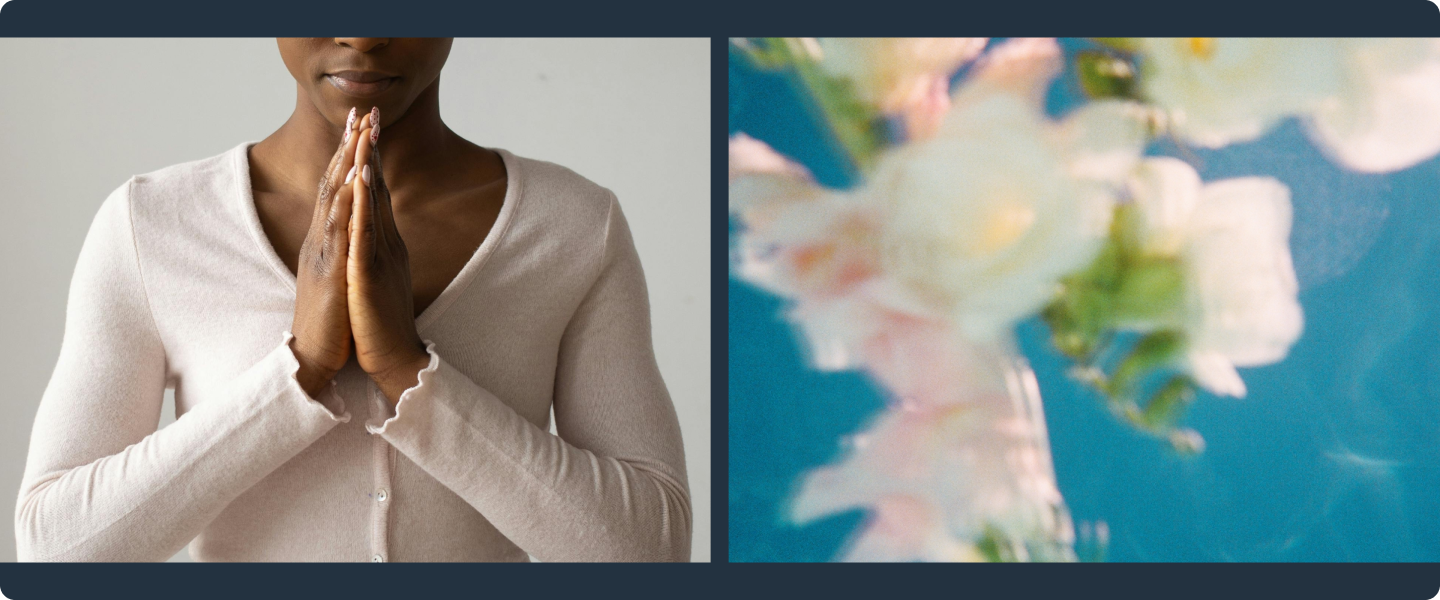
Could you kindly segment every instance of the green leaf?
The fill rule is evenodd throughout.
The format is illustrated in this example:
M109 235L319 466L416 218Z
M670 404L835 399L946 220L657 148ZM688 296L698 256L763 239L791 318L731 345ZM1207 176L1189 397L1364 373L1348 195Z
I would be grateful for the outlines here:
M1154 369L1172 364L1184 349L1184 336L1176 331L1165 330L1151 333L1141 338L1117 367L1110 381L1109 390L1110 394L1129 396L1137 382L1147 373Z
M1082 89L1090 98L1098 99L1105 98L1122 98L1133 99L1137 97L1135 86L1135 66L1128 60L1107 52L1097 51L1083 51L1077 54L1076 63L1077 71Z
M976 545L979 552L988 562L1018 562L1018 558L1011 547L1006 541L1005 536L998 528L991 524L987 523L979 540Z
M1149 320L1176 314L1183 300L1184 278L1182 266L1178 260L1160 257L1152 258L1148 257L1134 261L1124 272L1124 276L1117 291L1114 307L1118 318L1124 320Z
M859 101L850 81L829 76L813 63L806 63L797 69L801 81L805 84L820 107L823 117L847 152L862 169L870 166L884 144L883 123L875 109Z
M1109 233L1111 242L1117 245L1123 260L1128 261L1143 253L1141 242L1141 234L1143 226L1143 216L1140 211L1135 205L1126 203L1117 205L1114 212Z
M1121 204L1115 210L1108 238L1088 267L1063 279L1058 294L1040 315L1051 328L1053 345L1077 363L1069 372L1073 379L1102 393L1109 409L1121 420L1150 435L1168 439L1180 452L1199 452L1204 443L1195 432L1175 428L1186 406L1193 401L1196 386L1187 374L1172 375L1142 406L1137 398L1156 372L1175 371L1186 346L1183 331L1177 328L1184 303L1184 265L1179 258L1148 254L1141 242L1141 214L1131 205ZM1125 352L1117 363L1111 360L1116 332L1135 329L1150 330ZM1106 373L1108 364L1115 364L1112 372Z
M1171 377L1151 398L1145 407L1142 418L1148 427L1155 430L1172 430L1186 407L1195 399L1195 384L1188 375L1179 374Z
M1079 332L1073 313L1068 307L1067 300L1062 291L1062 296L1054 301L1041 312L1041 317L1051 329L1053 343L1060 352L1075 360L1081 360L1088 354L1092 345L1091 341Z
M1107 240L1088 269L1083 274L1083 278L1087 284L1103 290L1113 291L1120 281L1125 259L1125 252L1121 243L1113 238Z
M875 109L860 101L854 93L850 81L829 76L810 53L806 51L799 38L731 38L731 45L758 67L786 74L791 86L801 98L807 100L808 107L814 116L833 136L833 141L862 171L871 166L885 142L883 122Z
M737 55L749 60L752 66L758 69L774 71L789 67L792 62L792 57L786 48L776 42L785 38L730 38L730 47L732 51L732 56Z

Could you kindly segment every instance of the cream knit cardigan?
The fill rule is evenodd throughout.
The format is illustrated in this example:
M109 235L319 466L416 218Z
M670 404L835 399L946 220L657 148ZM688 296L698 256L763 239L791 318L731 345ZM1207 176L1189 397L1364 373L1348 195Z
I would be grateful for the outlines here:
M306 395L294 377L298 364L289 345L296 282L263 233L251 193L246 142L223 154L134 177L107 197L90 228L72 280L60 358L38 409L15 516L19 560L100 561L162 561L189 544L194 559L209 561L525 561L528 553L543 561L680 561L690 557L691 512L678 420L653 356L646 282L625 220L613 193L562 167L500 151L509 176L504 203L490 234L454 280L416 321L431 362L393 410L353 359L317 401ZM174 388L178 420L157 431L165 388ZM559 438L547 432L552 406Z

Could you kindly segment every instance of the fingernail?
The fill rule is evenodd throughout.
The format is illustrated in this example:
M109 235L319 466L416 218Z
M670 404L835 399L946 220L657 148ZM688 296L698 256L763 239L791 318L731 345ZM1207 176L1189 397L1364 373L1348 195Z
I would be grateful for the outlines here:
M353 179L356 173L356 167L352 165L352 167L347 174L344 181L345 184L349 184Z
M370 136L372 144L377 143L380 126L380 116L378 106L372 107L370 118L371 131Z
M363 168L361 172L361 177L363 181L366 185L369 185L371 181L371 168L367 163Z
M342 145L347 143L352 133L352 128L356 118L356 108L352 107L349 112L342 141Z

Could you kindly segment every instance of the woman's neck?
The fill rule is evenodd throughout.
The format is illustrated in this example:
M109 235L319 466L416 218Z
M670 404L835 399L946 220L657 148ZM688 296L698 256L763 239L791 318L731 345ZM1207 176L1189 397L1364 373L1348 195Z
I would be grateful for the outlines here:
M381 139L377 147L382 154L386 181L396 199L414 196L402 192L412 186L433 187L448 173L456 173L456 160L473 146L448 128L439 117L438 81L421 93L399 119L390 123L390 116L382 115ZM317 185L341 140L343 124L331 123L302 92L298 90L296 109L283 125L251 149L252 182L255 190L307 198L311 203ZM357 118L365 114L370 106L357 102Z

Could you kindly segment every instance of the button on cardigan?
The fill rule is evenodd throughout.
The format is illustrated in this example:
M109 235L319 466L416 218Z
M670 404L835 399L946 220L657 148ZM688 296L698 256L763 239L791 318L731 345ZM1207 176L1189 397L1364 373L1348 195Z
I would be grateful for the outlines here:
M106 197L84 242L71 285L60 357L39 406L15 515L19 559L30 561L164 561L189 543L192 557L204 561L525 561L663 561L689 560L691 515L679 424L653 355L646 284L625 218L613 193L562 167L500 151L509 177L502 209L488 237L448 287L416 320L431 361L393 409L353 359L315 400L295 380L298 363L290 346L296 281L263 232L252 200L247 142L223 154L134 177ZM157 432L165 388L173 388L178 419ZM558 437L547 432L552 406Z

